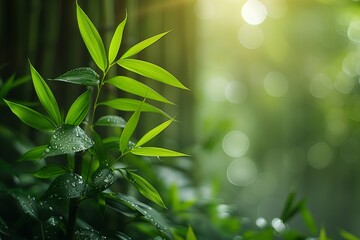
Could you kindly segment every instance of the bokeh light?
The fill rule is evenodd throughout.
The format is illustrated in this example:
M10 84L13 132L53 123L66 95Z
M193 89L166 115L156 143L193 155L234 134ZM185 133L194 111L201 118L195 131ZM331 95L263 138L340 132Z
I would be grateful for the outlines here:
M238 38L241 44L246 48L251 49L255 49L259 48L262 44L264 40L264 34L260 27L248 25L243 25L240 29L238 33Z
M264 80L264 86L265 90L270 96L277 97L281 97L285 96L288 90L289 86L288 80L287 79L285 75L279 72L271 72L267 74Z
M313 145L312 145L308 152L308 161L311 166L316 169L322 169L327 167L332 163L333 159L333 155L331 147L326 143L324 142L319 142Z
M241 14L243 18L248 24L253 25L258 25L265 21L265 20L267 16L267 10L264 4L257 0L247 0L243 6L241 12Z
M233 157L240 157L245 155L248 150L250 143L249 139L246 134L240 131L232 131L228 133L227 133L223 139L222 143L222 147L225 153L230 156Z
M252 184L256 179L257 173L257 169L256 165L251 159L247 158L243 158L235 159L228 165L227 172L228 181L232 184L236 186L247 186Z

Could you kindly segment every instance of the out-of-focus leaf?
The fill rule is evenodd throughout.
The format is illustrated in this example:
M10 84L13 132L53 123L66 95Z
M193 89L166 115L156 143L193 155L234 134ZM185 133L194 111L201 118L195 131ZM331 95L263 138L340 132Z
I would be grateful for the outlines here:
M70 83L75 84L89 86L96 86L98 85L100 81L99 79L99 75L92 69L88 67L81 67L69 71L55 78L49 80L61 81Z
M191 229L191 225L190 227L189 225L186 237L186 240L197 240L197 239L192 228Z
M121 59L116 62L120 65L120 66L128 70L136 73L143 76L163 83L172 86L183 89L189 89L183 85L177 78L170 73L164 69L154 64L145 61L134 59Z
M83 40L92 58L98 67L103 71L105 71L107 67L107 60L104 45L100 36L100 35L94 25L89 18L83 11L77 3L77 18L79 30Z
M327 236L326 231L323 227L320 231L319 240L329 240L329 238Z
M94 140L95 143L94 146L95 151L101 166L107 164L107 153L106 153L102 139L99 134L95 131L93 129L92 133Z
M147 205L139 201L133 197L118 193L118 194L103 193L106 200L110 205L112 201L114 201L120 203L123 205L127 206L129 208L137 210L140 213L144 216L144 218L157 228L160 232L166 236L171 239L173 239L173 236L166 221L159 212Z
M31 77L32 75L33 84L37 95L42 105L54 122L57 126L61 126L62 123L60 111L56 100L53 94L48 86L41 76L36 70L30 63Z
M289 212L290 212L292 207L294 204L296 193L297 192L291 191L288 195L284 206L282 212L280 219L281 218L284 222L288 218Z
M103 139L103 144L105 149L119 149L119 137L110 137Z
M154 106L139 100L124 98L118 98L116 99L115 99L99 103L99 105L105 105L121 111L135 111L141 105L142 105L141 110L143 112L152 112L161 114L169 118L171 117L158 108L154 107Z
M129 49L122 55L122 59L130 57L138 53L156 42L161 38L168 33L170 32L168 31L163 33L162 33L146 39L136 44Z
M9 228L8 226L2 218L0 216L0 233L8 236L10 235Z
M38 211L35 198L30 196L30 195L25 196L24 194L20 193L13 193L14 198L17 200L24 213L27 214L34 219L39 220Z
M45 150L47 147L47 145L42 145L37 147L36 147L29 150L22 155L20 157L18 160L19 161L38 160L43 159Z
M109 53L108 58L110 65L114 61L118 53L122 40L123 33L127 20L127 15L126 15L124 20L118 25L111 40L109 48Z
M301 209L301 211L302 217L306 225L311 233L315 235L318 231L317 227L312 214L308 208L304 205Z
M87 115L90 105L90 90L88 90L78 97L73 103L70 108L68 112L65 120L65 124L73 125L76 126L80 125Z
M91 228L76 228L75 234L74 235L74 239L79 240L92 240L107 239L106 236L103 235L99 232Z
M117 239L122 240L132 240L130 239L132 238L127 235L121 232L117 232L116 235Z
M64 125L60 128L56 129L51 138L48 146L45 150L45 157L65 154L82 151L87 149L91 147L94 143L79 126Z
M69 171L65 168L59 165L47 165L45 166L33 174L34 177L48 179L46 178L51 178L56 177L65 173Z
M360 238L344 230L340 230L340 235L346 240L360 240Z
M171 150L162 148L154 147L141 147L137 148L133 148L129 151L135 155L143 156L162 157L172 157L189 156L189 155Z
M135 95L143 97L147 99L150 99L166 103L173 104L173 103L168 100L157 92L151 88L146 85L131 78L124 76L117 76L105 81L110 84L111 84L117 88L119 89Z
M86 184L81 176L75 173L66 173L62 175L57 177L50 185L46 192L44 197L51 199L53 198L56 199L64 199L75 198L85 196L88 189L86 185Z
M61 239L65 238L65 237L62 230L65 227L64 224L60 218L56 216L51 216L45 223L43 227L44 229L44 235L45 239Z
M113 169L109 168L100 168L94 172L91 178L92 179L92 183L90 185L90 189L88 193L88 196L91 196L93 194L99 193L108 188L116 181L117 177Z
M143 145L152 139L160 133L170 125L173 121L173 119L170 119L147 132L136 144L135 147L139 147Z
M126 173L125 177L138 189L141 194L147 198L160 206L164 208L167 208L157 190L146 180L140 176L130 171L125 171Z
M3 99L7 94L13 87L14 82L15 78L15 75L13 75L8 79L7 80L4 84L0 85L0 99Z
M124 128L126 124L126 122L123 118L116 115L106 115L97 120L95 124L97 126L106 126L113 127Z
M119 144L119 148L122 153L128 148L128 145L131 137L137 126L140 116L142 105L139 105L138 109L136 109L132 116L130 118L121 134Z
M29 126L35 128L39 130L45 131L50 130L54 130L56 127L52 121L45 116L36 111L35 111L30 108L23 105L5 100L4 100L14 114L23 122Z

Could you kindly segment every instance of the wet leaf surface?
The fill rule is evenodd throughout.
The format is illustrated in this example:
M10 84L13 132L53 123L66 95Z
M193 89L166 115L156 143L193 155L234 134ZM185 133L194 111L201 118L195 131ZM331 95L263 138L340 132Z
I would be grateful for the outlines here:
M50 140L50 143L46 149L44 153L46 157L77 152L85 150L91 147L94 143L91 138L87 136L85 132L78 126L63 125L61 128L56 129Z
M45 194L45 197L51 199L60 199L75 198L85 196L88 189L88 188L82 177L80 175L73 173L66 173L56 178L51 184L47 190Z

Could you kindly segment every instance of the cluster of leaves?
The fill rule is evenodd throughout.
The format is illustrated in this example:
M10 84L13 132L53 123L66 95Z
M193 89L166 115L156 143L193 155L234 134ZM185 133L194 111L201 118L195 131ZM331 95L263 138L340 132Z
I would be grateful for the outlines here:
M116 28L107 52L99 33L94 25L78 4L76 4L77 22L83 40L93 60L101 73L88 67L76 68L50 80L84 86L85 90L71 105L65 117L62 116L57 100L47 83L31 63L29 63L32 82L41 106L46 111L43 113L21 103L3 99L14 114L25 124L48 134L49 138L48 144L35 147L24 153L17 161L24 162L43 162L43 166L32 174L35 178L50 180L45 192L40 192L37 197L24 191L7 190L2 195L14 198L28 220L38 222L38 227L33 228L32 236L44 239L66 238L71 239L130 239L145 236L156 239L196 239L191 228L181 235L168 226L168 221L156 209L130 195L111 189L115 182L126 181L134 186L142 196L161 207L167 209L164 201L153 185L138 173L140 169L134 169L129 166L127 159L149 157L179 157L188 155L173 150L145 145L168 127L175 120L162 110L146 101L150 100L168 104L174 104L144 83L126 76L107 77L110 70L117 66L141 76L181 89L187 89L179 80L166 70L155 64L133 58L137 54L163 37L168 31L144 40L130 48L118 58L119 52L127 17ZM82 217L81 205L87 205L95 204L103 216L109 212L116 213L127 221L136 223L136 233L124 232L125 227L118 227L112 230L106 229L98 231ZM147 132L137 142L132 140L143 112L150 112L162 115L168 119ZM129 98L107 99L100 101L105 84L143 99ZM131 117L126 121L118 115L107 115L99 117L97 111L101 105L116 110L132 112ZM12 229L4 218L0 216L0 235L14 237L18 229ZM113 128L116 136L101 136L101 127ZM15 222L19 226L25 223ZM96 218L95 212L91 218ZM1 90L6 92L8 87ZM68 209L68 215L64 214Z

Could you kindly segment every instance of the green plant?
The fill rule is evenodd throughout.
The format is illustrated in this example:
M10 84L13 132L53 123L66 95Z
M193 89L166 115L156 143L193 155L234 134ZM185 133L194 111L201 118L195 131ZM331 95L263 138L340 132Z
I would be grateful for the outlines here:
M77 3L76 5L78 26L84 43L100 73L88 67L76 68L50 80L84 86L84 92L72 103L66 115L62 116L57 100L46 82L31 63L29 63L32 81L40 104L46 112L42 113L23 104L3 99L13 113L26 125L44 132L49 136L48 144L35 147L24 153L17 161L21 163L33 162L39 168L32 174L34 178L31 185L5 189L1 195L5 202L10 202L14 198L20 208L20 219L12 219L5 216L0 216L0 234L14 238L24 236L45 239L103 239L107 238L122 239L140 238L173 239L175 230L171 229L163 216L154 208L130 195L125 193L130 186L116 183L126 181L134 186L143 197L161 207L166 209L164 201L154 186L140 174L140 170L131 165L134 158L153 157L179 157L188 155L164 148L147 146L145 145L175 121L162 110L147 102L149 100L169 104L174 104L145 84L126 76L108 77L111 69L117 66L144 77L181 89L187 89L180 81L167 71L152 63L132 58L137 54L156 42L169 32L162 33L140 42L127 50L121 57L117 59L127 18L122 21L116 29L106 54L103 42L96 28ZM133 136L140 121L140 117L143 112L150 112L163 115L167 120L153 128L136 141ZM131 94L141 98L122 98L99 100L103 98L105 85ZM134 112L127 121L115 114L99 116L99 110L102 106L115 110ZM183 237L176 233L176 238L196 239L190 227ZM103 136L101 127L113 128L113 136ZM106 219L106 216L118 223L101 224L100 218ZM25 226L27 231L21 233ZM35 222L34 227L28 227Z

